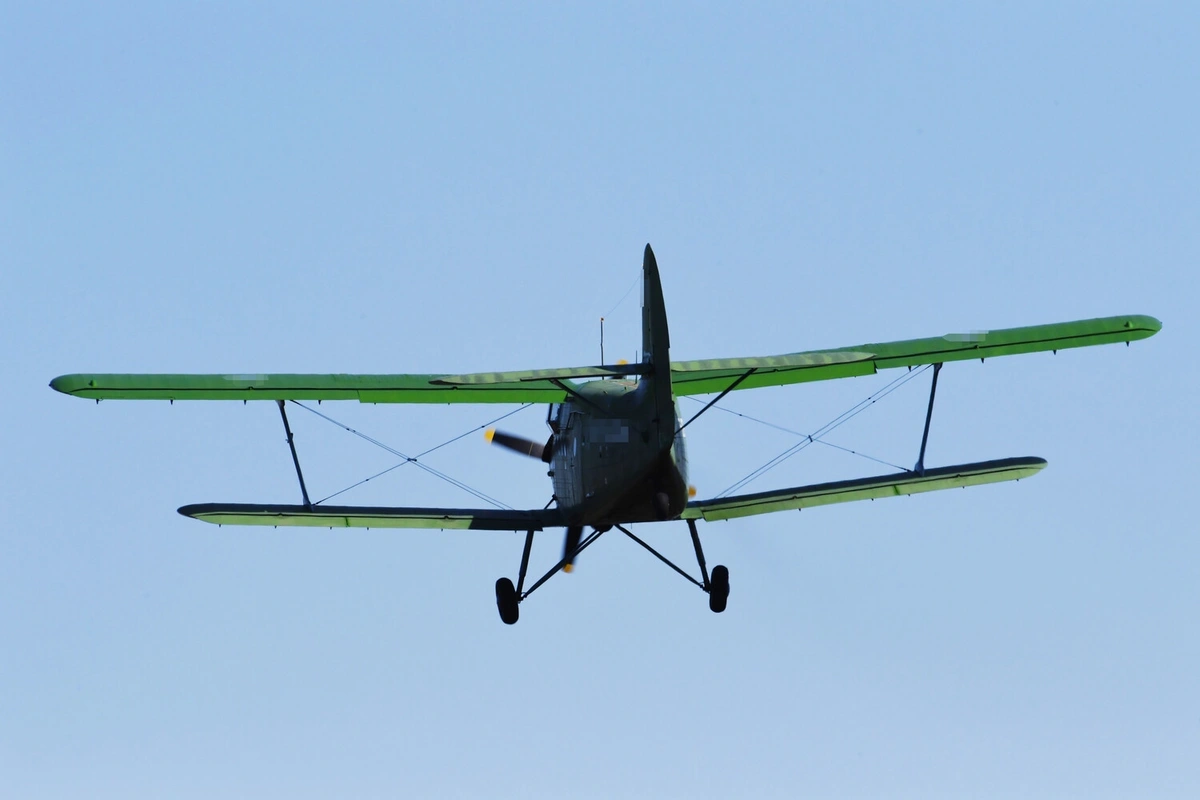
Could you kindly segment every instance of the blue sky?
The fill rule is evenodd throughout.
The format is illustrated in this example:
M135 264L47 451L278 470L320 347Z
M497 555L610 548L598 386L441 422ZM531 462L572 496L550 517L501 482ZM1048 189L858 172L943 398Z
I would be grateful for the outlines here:
M429 796L1195 797L1200 788L1199 546L1194 513L1197 281L1200 233L1197 12L1184 4L886 4L357 6L205 4L25 4L9 9L0 36L0 237L4 263L0 318L10 371L0 465L7 517L0 546L0 795L16 797ZM514 629L498 622L492 582L517 570L522 538L511 534L210 528L174 513L185 502L299 499L277 412L268 404L85 403L50 392L49 379L66 372L460 372L594 363L602 315L609 358L633 356L639 337L636 281L647 240L660 259L676 358L758 355L1124 313L1157 315L1165 329L1145 343L952 365L941 373L928 464L1036 454L1051 465L1032 481L701 526L709 562L731 567L730 610L714 617L700 594L627 541L607 536L530 599ZM713 495L794 442L785 434L715 411L688 429L694 483ZM509 410L495 407L325 407L321 410L406 452L422 451ZM430 457L430 464L515 506L542 506L551 488L541 469L472 435ZM722 405L796 430L813 430L888 382L889 375L736 394ZM323 497L395 462L390 456L299 410L292 420L311 492ZM829 441L903 466L915 461L928 388L922 377L837 431ZM408 467L343 496L346 502L472 506L473 498ZM759 489L879 472L879 464L815 446L751 485ZM682 524L639 529L684 564L691 554ZM528 408L504 422L515 433L544 436L544 409ZM533 569L549 567L562 544L555 532L536 540Z

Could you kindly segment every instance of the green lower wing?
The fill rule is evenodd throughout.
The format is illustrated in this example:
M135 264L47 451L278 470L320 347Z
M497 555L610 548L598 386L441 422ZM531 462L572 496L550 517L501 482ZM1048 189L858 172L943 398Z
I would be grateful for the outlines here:
M750 373L736 388L746 389L874 374L877 370L1012 355L1132 341L1147 338L1161 330L1161 323L1155 317L1131 315L1008 329L884 343L876 343L829 350L770 357L681 362L672 362L672 382L676 396L723 392L737 378Z
M190 504L179 509L180 514L202 521L220 525L289 526L337 528L403 528L506 531L534 531L564 525L557 509L519 511L484 509L407 508L381 507L227 504Z
M922 474L912 472L835 482L688 503L683 517L713 521L831 504L890 497L1022 479L1034 475L1046 466L1047 461L1034 457L1021 457L929 469Z

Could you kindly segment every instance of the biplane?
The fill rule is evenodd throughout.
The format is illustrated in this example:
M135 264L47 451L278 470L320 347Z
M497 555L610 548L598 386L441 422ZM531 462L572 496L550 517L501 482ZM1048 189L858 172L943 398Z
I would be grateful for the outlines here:
M649 244L644 248L641 358L637 362L557 369L452 375L240 374L74 374L57 377L49 385L61 393L97 401L114 399L271 401L278 405L301 489L302 504L205 503L180 507L179 514L217 525L456 529L522 532L526 534L516 583L504 576L495 582L495 599L503 623L517 623L520 604L557 571L570 571L578 555L608 530L618 529L704 591L713 612L725 611L730 590L729 571L723 564L707 568L696 524L788 510L1017 480L1037 474L1048 462L1034 456L926 468L924 460L939 373L944 363L1139 340L1155 335L1162 323L1149 316L1129 315L772 356L672 362L666 312L656 259ZM488 429L491 442L545 463L554 486L551 501L541 509L382 507L330 505L309 500L286 411L287 402L353 400L363 403L463 403L548 404L549 437L543 442ZM733 391L870 375L880 370L933 368L929 400L919 455L913 468L891 474L698 500L689 486L684 430ZM687 524L701 577L694 578L629 530L634 523L681 521ZM538 531L565 529L561 560L527 589L525 583L534 536ZM684 420L676 398L712 395L695 414Z

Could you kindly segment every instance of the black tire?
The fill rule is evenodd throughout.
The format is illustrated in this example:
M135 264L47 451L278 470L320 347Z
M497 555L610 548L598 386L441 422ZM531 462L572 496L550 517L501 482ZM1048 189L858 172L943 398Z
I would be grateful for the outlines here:
M728 596L730 590L728 569L723 565L718 565L713 568L710 579L709 604L711 612L720 613L726 609Z
M502 621L509 626L515 624L519 618L519 604L515 588L511 580L507 578L501 578L496 581L495 590L497 607Z

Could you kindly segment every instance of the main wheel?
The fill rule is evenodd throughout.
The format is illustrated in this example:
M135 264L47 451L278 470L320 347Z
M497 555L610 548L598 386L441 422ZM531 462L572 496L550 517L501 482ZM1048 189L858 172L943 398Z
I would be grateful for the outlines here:
M729 582L729 570L723 565L718 565L713 568L710 579L709 602L710 610L717 614L725 610L730 589Z
M501 620L508 625L515 624L519 618L519 602L515 588L511 580L507 578L501 578L496 581L495 590L497 606Z

